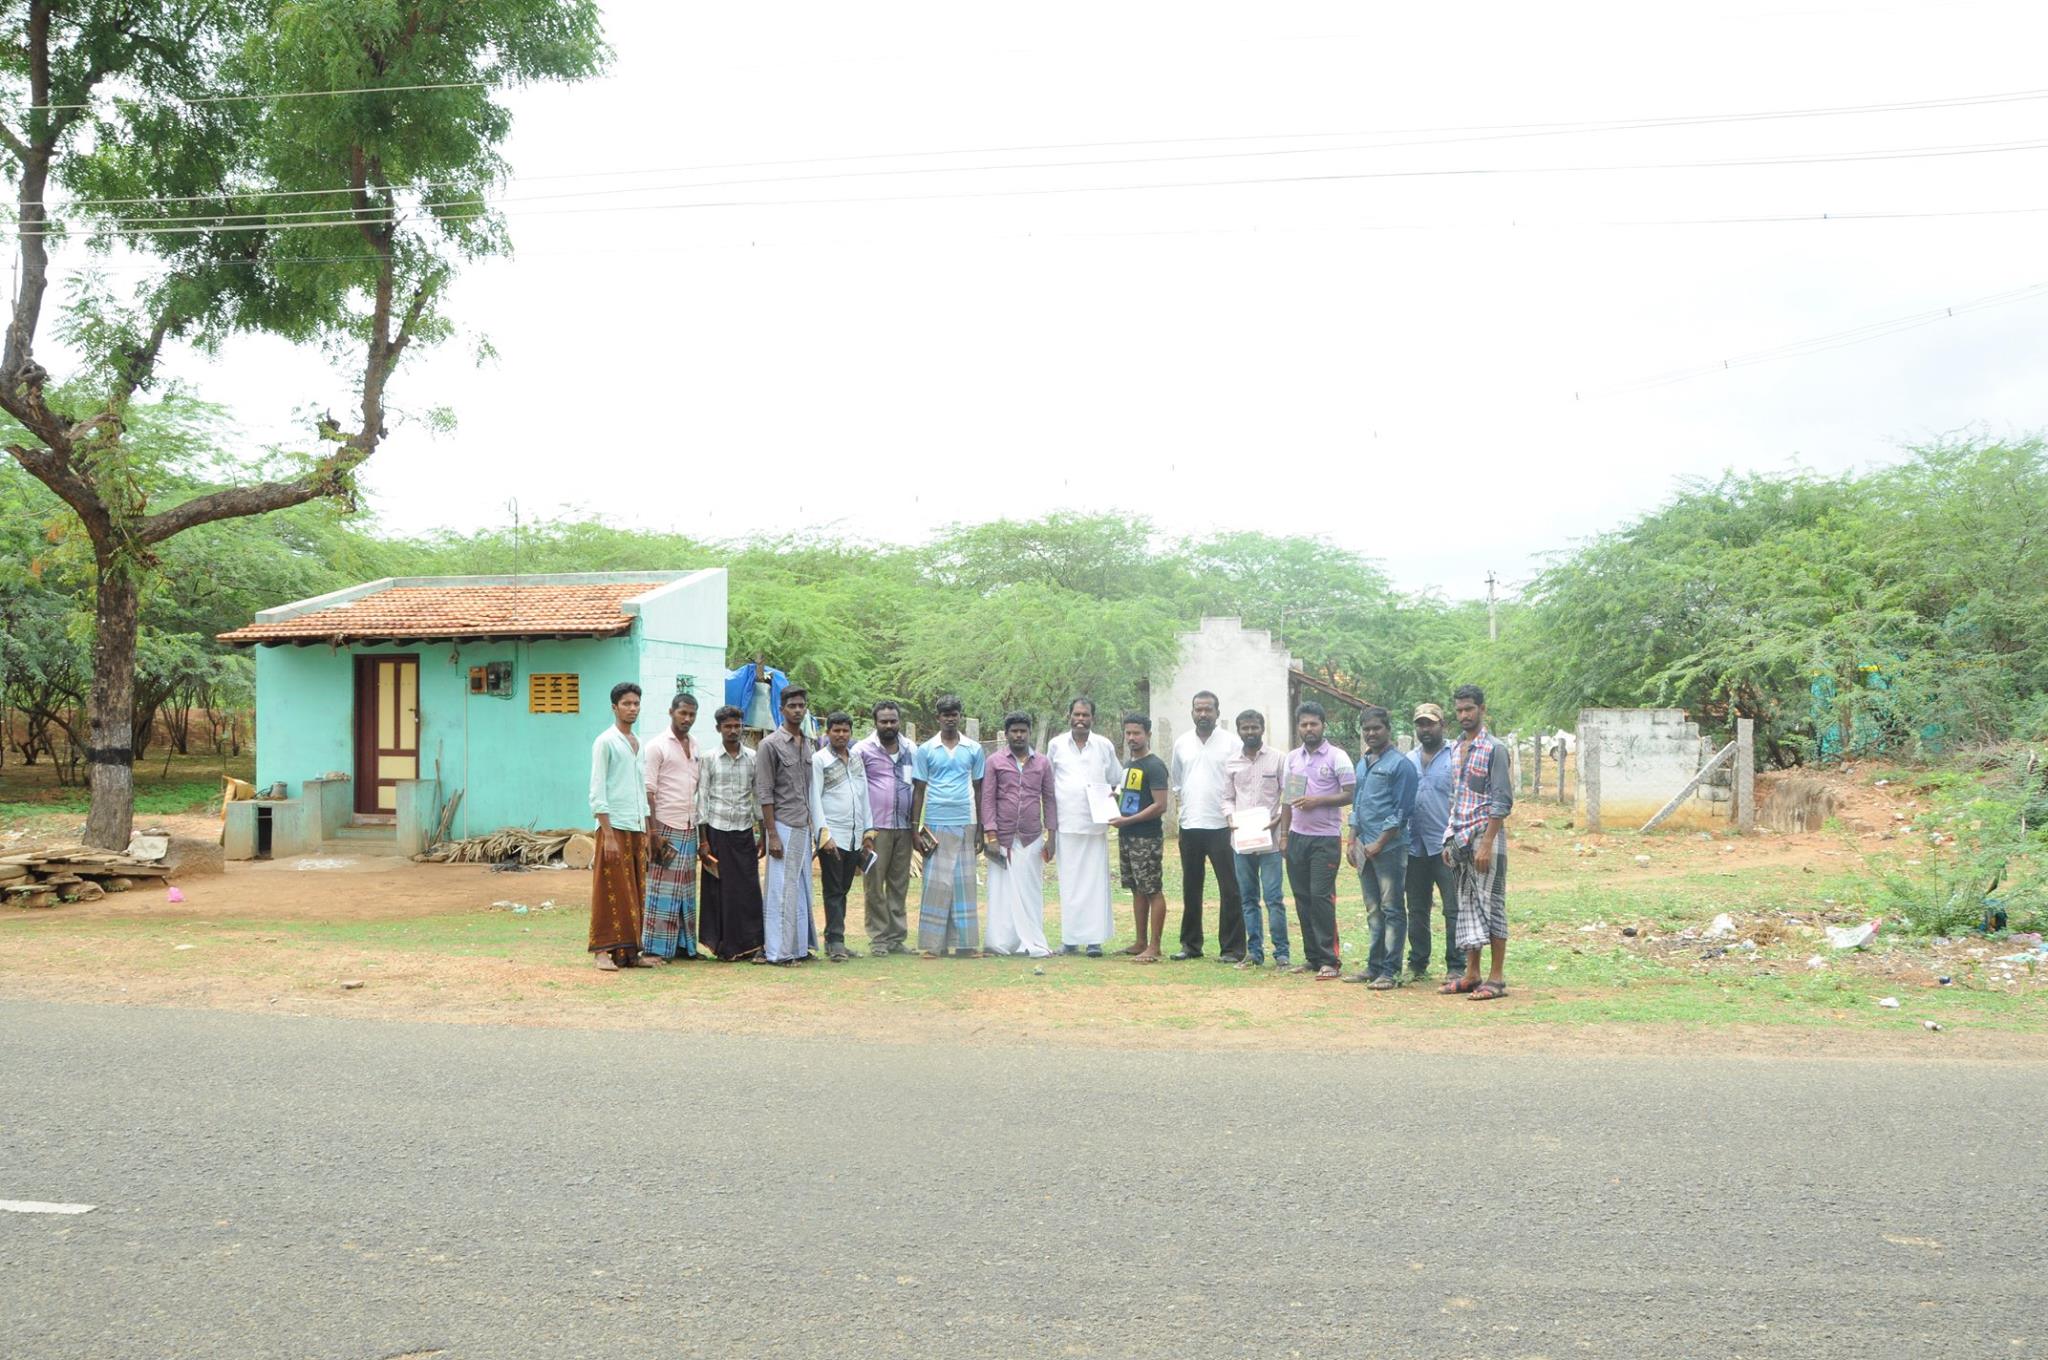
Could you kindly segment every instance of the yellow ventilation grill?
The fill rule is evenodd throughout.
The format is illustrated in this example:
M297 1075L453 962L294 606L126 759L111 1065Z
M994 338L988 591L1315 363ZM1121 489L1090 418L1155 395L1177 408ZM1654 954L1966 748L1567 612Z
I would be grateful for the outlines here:
M574 673L531 673L529 679L529 712L534 713L554 713L575 714L580 712L579 676Z

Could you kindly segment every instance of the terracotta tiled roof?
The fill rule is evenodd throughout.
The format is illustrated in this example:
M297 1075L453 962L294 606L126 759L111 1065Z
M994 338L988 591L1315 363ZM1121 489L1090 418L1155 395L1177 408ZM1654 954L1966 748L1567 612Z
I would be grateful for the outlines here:
M221 641L232 643L309 642L553 636L611 636L626 633L633 620L622 608L623 602L657 588L662 581L578 584L397 586L280 621L256 623L218 635Z

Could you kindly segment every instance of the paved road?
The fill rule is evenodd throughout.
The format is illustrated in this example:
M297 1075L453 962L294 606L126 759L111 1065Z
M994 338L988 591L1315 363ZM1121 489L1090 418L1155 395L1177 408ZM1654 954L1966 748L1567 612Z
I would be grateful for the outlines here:
M0 1004L0 1199L95 1203L80 1217L0 1215L0 1355L17 1360L142 1357L675 1356L1842 1356L2048 1354L2041 1219L2048 1068L1818 1061L1244 1056L1006 1049L942 1052L776 1040L405 1025L140 1009Z

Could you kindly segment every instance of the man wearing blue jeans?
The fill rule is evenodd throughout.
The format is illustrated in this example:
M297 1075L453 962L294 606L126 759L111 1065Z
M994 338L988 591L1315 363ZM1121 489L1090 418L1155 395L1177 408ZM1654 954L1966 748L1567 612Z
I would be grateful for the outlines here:
M1262 827L1271 840L1270 848L1249 853L1232 850L1245 930L1246 956L1236 966L1241 969L1260 967L1265 962L1265 932L1262 926L1260 905L1262 898L1270 925L1275 969L1285 971L1290 965L1289 935L1282 886L1286 809L1281 797L1284 767L1283 755L1263 745L1265 723L1261 713L1248 709L1237 715L1235 727L1243 749L1230 754L1223 765L1222 812L1235 845L1243 836L1253 838Z
M1446 741L1445 716L1439 704L1423 703L1413 711L1415 746L1406 757L1418 772L1417 795L1410 823L1407 893L1410 981L1425 981L1430 971L1433 892L1441 903L1446 974L1461 972L1465 959L1455 940L1456 897L1453 870L1440 854L1452 802L1454 756Z
M1415 808L1417 769L1392 744L1389 712L1374 705L1360 714L1363 749L1358 765L1347 859L1358 870L1368 910L1369 952L1364 972L1347 976L1346 981L1363 983L1373 990L1389 990L1399 985L1406 937L1405 897L1408 851L1408 823Z

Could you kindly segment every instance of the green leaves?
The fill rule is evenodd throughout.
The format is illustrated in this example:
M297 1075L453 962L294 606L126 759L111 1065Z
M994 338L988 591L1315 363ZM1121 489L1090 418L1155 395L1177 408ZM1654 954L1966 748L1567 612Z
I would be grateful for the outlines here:
M1688 487L1662 509L1560 561L1539 577L1503 635L1508 667L1548 720L1567 724L1580 707L1672 703L1712 720L1732 713L1755 718L1781 762L1817 753L1875 747L1913 754L2001 731L2017 707L2043 690L2042 644L2048 644L2048 462L2039 439L2010 443L1972 442L1929 446L1900 466L1857 477L1733 476Z

